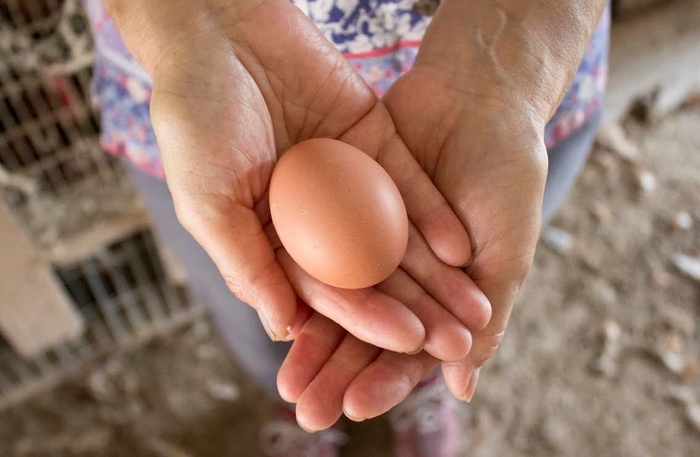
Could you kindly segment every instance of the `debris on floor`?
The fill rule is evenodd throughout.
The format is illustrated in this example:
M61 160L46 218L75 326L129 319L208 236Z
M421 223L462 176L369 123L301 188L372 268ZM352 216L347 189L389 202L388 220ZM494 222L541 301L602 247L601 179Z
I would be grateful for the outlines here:
M694 74L689 75L684 75L671 82L668 82L658 87L652 94L641 101L644 119L648 122L656 122L667 117L682 108L700 102L700 78Z
M545 229L542 234L542 238L545 244L559 254L567 254L571 252L574 244L574 237L568 232L559 228L550 226Z
M603 348L593 367L600 373L607 377L613 377L617 374L619 367L619 359L622 348L621 339L622 335L622 331L619 325L614 321L609 320L605 322L603 330Z
M601 127L596 138L596 142L598 146L606 150L614 153L620 157L630 162L636 162L640 156L639 148L636 143L630 140L622 126L618 123L609 123Z
M696 257L689 256L682 253L675 253L672 257L673 262L677 269L685 275L690 278L696 281L700 282L700 258Z
M650 171L645 169L640 168L636 168L634 174L636 182L640 189L646 193L652 192L656 189L657 185L657 179L655 175Z
M207 391L212 398L223 401L234 401L238 399L240 395L240 390L238 386L233 383L214 379L209 379L206 384Z
M674 225L677 229L682 230L688 230L692 228L694 223L692 216L686 211L682 211L677 213L674 219Z
M700 372L700 359L696 356L687 354L685 344L681 336L674 333L669 333L661 336L654 351L655 354L669 371L683 378L696 378Z

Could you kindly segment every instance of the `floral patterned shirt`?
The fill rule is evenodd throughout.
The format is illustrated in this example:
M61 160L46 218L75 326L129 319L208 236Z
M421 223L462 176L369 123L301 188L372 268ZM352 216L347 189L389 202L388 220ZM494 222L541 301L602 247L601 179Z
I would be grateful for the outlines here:
M397 78L410 69L415 59L423 36L431 19L417 12L416 0L294 0L295 5L303 11L344 55L380 97ZM115 26L106 13L101 0L84 0L95 38L95 62L92 88L94 97L102 112L101 143L107 152L126 157L142 170L163 178L163 171L155 136L150 123L149 108L151 90L150 77L133 58L124 45ZM600 109L606 86L610 20L609 7L602 18L582 61L577 75L564 100L546 129L546 144L550 148L582 126L591 114Z

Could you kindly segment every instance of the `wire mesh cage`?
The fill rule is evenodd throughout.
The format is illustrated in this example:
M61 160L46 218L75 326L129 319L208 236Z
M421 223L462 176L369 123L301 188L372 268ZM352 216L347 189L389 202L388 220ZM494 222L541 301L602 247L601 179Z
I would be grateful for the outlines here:
M83 322L79 336L24 355L0 334L0 409L53 384L85 361L120 347L130 346L186 322L201 313L201 309L187 299L180 280L174 277L160 253L159 244L148 226L148 219L119 162L102 151L99 144L99 115L90 100L91 67L93 59L90 31L80 0L0 0L0 197L0 203L9 209L14 221L27 236L41 261L48 265L54 278ZM33 303L6 303L0 287L0 308L23 309ZM8 260L0 253L0 265Z

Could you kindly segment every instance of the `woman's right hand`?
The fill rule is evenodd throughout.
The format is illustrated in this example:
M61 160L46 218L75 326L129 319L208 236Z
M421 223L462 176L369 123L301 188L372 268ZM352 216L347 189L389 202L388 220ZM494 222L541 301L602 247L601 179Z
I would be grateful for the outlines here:
M233 293L257 310L272 339L293 339L309 314L298 304L299 298L365 342L397 352L413 352L423 348L443 360L458 360L470 350L471 334L486 326L490 312L488 301L459 267L467 262L472 252L465 229L448 204L400 140L388 111L347 61L305 16L287 0L172 0L166 8L159 0L110 0L106 3L126 42L137 59L152 76L151 117L161 150L165 173L179 219L213 259ZM383 166L400 187L414 229L408 245L411 263L426 274L400 275L402 297L392 297L372 288L352 292L323 285L303 273L285 253L272 227L267 201L268 183L278 155L296 143L314 137L336 138L359 147ZM469 322L460 322L449 309L471 309ZM440 305L429 296L447 297Z

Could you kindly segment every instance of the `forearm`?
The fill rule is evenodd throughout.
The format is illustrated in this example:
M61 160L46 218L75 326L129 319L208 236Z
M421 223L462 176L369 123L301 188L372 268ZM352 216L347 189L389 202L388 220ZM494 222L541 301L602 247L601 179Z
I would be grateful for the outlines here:
M459 90L481 97L502 97L510 103L521 103L544 123L548 121L561 101L574 76L592 34L608 1L606 0L443 0L424 39L416 63L438 69L451 76L451 83L460 85Z
M170 0L166 2L159 0L104 0L105 7L118 28L125 43L133 55L148 72L153 74L163 62L177 60L178 55L185 53L191 56L206 51L206 47L217 40L208 39L214 33L221 33L218 26L224 21L235 21L260 2L260 0Z

